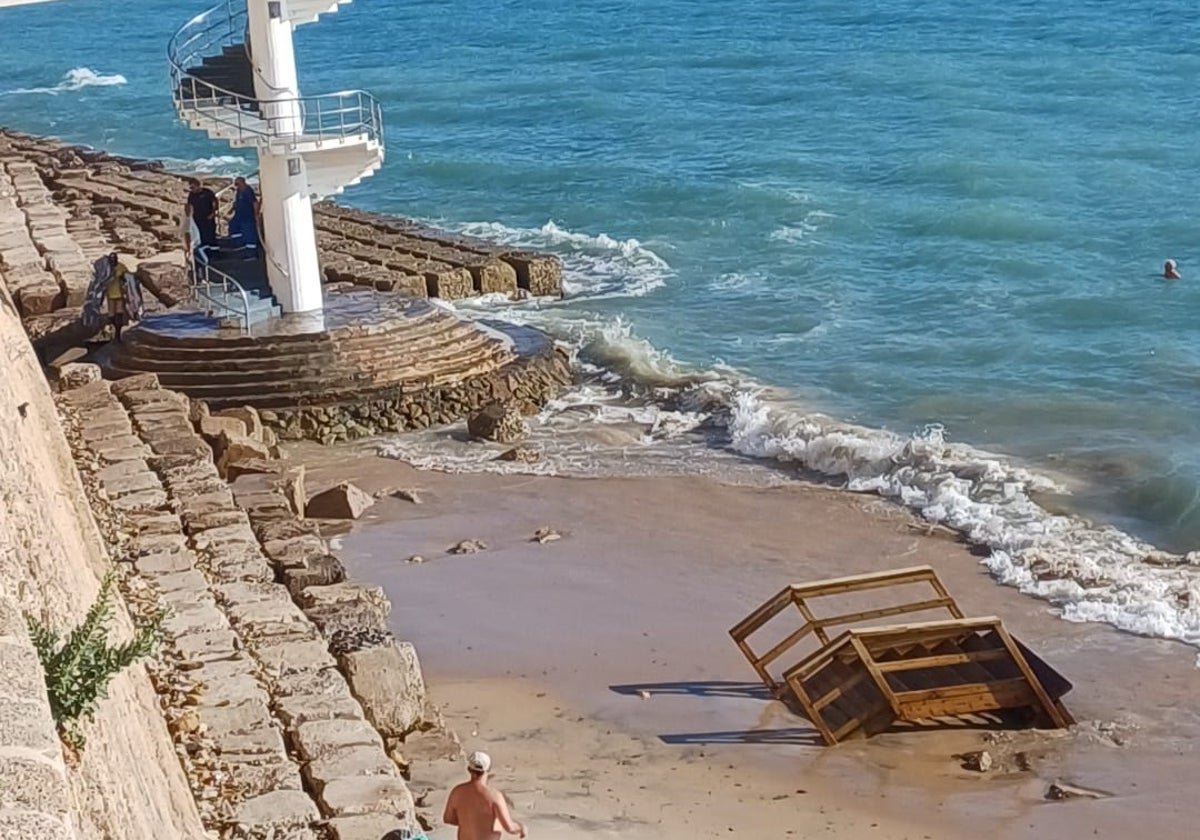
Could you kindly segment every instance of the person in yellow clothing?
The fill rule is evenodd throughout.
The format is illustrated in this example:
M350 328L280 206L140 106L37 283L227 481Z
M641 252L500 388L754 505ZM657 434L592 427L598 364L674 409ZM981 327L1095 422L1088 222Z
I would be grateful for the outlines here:
M104 325L107 310L107 320L114 326L116 340L120 341L123 328L132 321L140 321L145 313L140 287L136 277L114 252L99 258L93 263L93 279L88 288L85 298L82 320L85 326L98 330Z

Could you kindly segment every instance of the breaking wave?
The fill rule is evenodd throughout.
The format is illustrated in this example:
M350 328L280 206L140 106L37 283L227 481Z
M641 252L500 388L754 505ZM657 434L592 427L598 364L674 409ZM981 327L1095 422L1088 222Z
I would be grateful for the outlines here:
M101 87L121 85L127 84L127 78L120 74L105 74L86 67L78 67L67 71L57 85L50 87L42 87L23 89L17 89L5 92L9 95L26 94L41 94L58 95L59 93L77 91L87 87Z
M193 159L167 158L162 159L163 164L173 171L228 176L249 175L257 166L245 158L235 155L218 155Z
M567 230L549 221L539 228L514 228L495 222L469 223L450 227L463 233L509 243L525 248L534 248L555 253L564 260L564 293L571 298L641 297L665 285L675 273L664 259L637 239L616 239L604 233L594 235Z
M431 438L383 447L380 453L451 471L505 470L558 474L702 473L744 482L746 456L790 469L758 471L765 476L811 478L840 482L849 491L876 494L907 507L924 520L951 528L988 553L983 562L997 581L1053 603L1064 619L1077 622L1105 622L1130 633L1176 640L1200 647L1200 551L1180 556L1162 551L1113 527L1044 508L1037 498L1071 493L1065 482L999 455L947 440L944 429L934 425L909 436L842 422L800 404L788 394L756 383L730 369L692 370L634 334L625 323L558 307L509 308L503 316L540 327L574 347L581 385L572 393L548 406L535 423L534 441L545 453L545 461L533 466L494 463L495 453L440 439L441 450L430 448Z

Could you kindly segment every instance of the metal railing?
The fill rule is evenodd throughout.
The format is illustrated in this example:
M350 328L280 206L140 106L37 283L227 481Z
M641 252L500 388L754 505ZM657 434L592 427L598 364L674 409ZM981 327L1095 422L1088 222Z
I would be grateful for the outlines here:
M248 331L250 327L250 310L249 297L245 289L236 279L206 262L194 260L191 289L194 300L198 303L202 300L242 318L242 329ZM241 305L240 313L236 305L239 297ZM230 300L232 296L233 302L232 306Z
M248 18L246 8L235 8L231 0L227 0L190 20L173 35L168 44L168 57L173 96L177 110L186 119L188 111L201 112L206 119L235 130L238 137L263 137L268 145L273 141L288 143L332 140L365 135L368 140L383 144L382 109L377 99L366 91L354 90L302 97L260 99L220 87L196 76L192 71L205 60L220 54L226 47L246 45Z

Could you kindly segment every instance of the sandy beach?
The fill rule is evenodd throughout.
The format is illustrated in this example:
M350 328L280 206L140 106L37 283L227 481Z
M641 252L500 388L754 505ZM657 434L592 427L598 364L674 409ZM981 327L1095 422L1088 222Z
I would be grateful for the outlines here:
M422 504L386 495L338 542L352 575L382 585L394 604L393 629L418 645L432 696L467 749L488 749L497 763L496 783L510 795L535 837L753 837L1008 838L1135 837L1151 818L1160 837L1186 836L1200 811L1190 792L1200 721L1192 700L1200 689L1194 649L1058 619L1050 605L993 583L969 549L948 535L929 534L905 512L877 499L798 484L772 489L736 487L701 478L586 479L438 473L375 457L369 444L333 450L296 446L291 457L309 464L309 491L349 478L364 489L415 488ZM892 733L831 748L819 746L813 730L763 691L726 633L748 610L788 582L927 563L935 567L968 614L1001 616L1010 630L1066 675L1076 687L1064 700L1080 723L1068 732L956 728ZM446 789L463 774L449 744L419 737L405 747L415 789L430 812L439 814ZM997 763L986 775L963 769L955 754L987 748ZM1106 795L1047 802L1046 790L1056 779ZM446 549L468 538L488 545L480 554L452 555ZM529 540L542 525L560 530L564 539L543 545Z

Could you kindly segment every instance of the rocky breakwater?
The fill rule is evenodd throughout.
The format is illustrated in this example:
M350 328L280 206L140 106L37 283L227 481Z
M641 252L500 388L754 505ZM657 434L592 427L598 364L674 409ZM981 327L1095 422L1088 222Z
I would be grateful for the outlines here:
M414 650L387 632L388 605L380 590L348 581L313 524L299 519L285 493L267 484L238 488L237 497L217 470L210 445L195 428L207 419L181 394L163 389L151 374L112 384L99 379L97 369L83 366L66 371L60 405L94 504L107 523L114 551L126 573L126 596L143 610L168 608L166 651L154 668L155 687L206 827L223 838L377 840L392 829L416 827L417 811L400 769L388 752L424 723L424 690ZM249 416L229 415L218 436L228 447L254 438ZM226 466L264 460L246 448L247 458L227 458ZM239 483L263 477L256 471L239 472Z
M338 282L415 296L454 299L492 293L558 296L562 294L562 261L553 255L523 250L488 240L432 228L413 220L354 210L325 200L314 207L322 269L329 282ZM164 171L161 163L112 155L89 148L7 130L0 130L0 160L9 160L49 195L68 227L87 234L91 241L98 232L107 245L152 262L159 253L180 249L179 221L185 197L184 175ZM206 179L216 190L227 186L230 180L210 177ZM79 304L52 298L50 308ZM151 285L156 285L152 270L147 272Z

